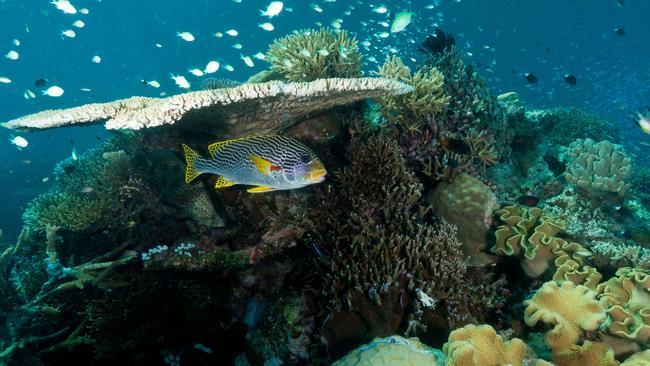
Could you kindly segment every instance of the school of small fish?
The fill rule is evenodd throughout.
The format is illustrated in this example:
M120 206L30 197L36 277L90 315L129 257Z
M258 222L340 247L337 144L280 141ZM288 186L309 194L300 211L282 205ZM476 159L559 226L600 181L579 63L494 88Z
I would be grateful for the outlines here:
M438 27L452 29L457 19L447 15L449 9L464 5L463 0L407 0L403 1L355 0L266 1L263 6L246 7L248 0L219 1L219 13L228 14L222 21L200 26L182 21L167 26L168 31L148 40L154 57L168 57L167 50L171 50L178 66L172 70L152 70L150 75L131 75L134 84L140 83L144 93L164 95L190 90L202 83L200 79L215 74L229 73L239 80L267 68L265 53L268 43L275 38L307 28L326 27L336 30L351 30L358 40L358 45L365 56L363 60L366 71L373 71L384 62L386 56L400 55L405 62L415 65L418 59L417 48L424 37ZM553 67L553 74L543 70L548 58L553 56L553 46L540 43L517 50L526 53L540 51L537 59L525 61L497 57L497 48L506 33L517 34L517 28L510 29L500 28L498 24L482 24L476 21L475 29L454 30L459 49L472 62L479 60L477 67L489 83L503 83L509 68L513 84L536 96L530 103L542 105L564 93L574 93L587 85L595 92L605 93L612 84L604 79L615 76L600 74L597 68L603 64L598 60L585 60L587 66L580 70L559 66ZM43 4L43 13L62 20L60 28L49 30L65 44L88 41L87 33L98 27L91 14L92 8L102 6L101 0L91 4L80 0L52 0ZM63 100L76 96L78 92L91 93L100 87L75 84L74 80L60 80L54 75L45 75L33 84L25 82L21 76L7 69L0 69L0 88L14 88L17 97L32 104L44 97ZM28 42L30 37L29 23L6 38L10 40L3 51L5 62L17 65L35 56L29 53L23 44ZM93 47L83 60L95 66L84 79L89 79L96 70L104 70L124 61L113 53ZM604 31L602 37L625 41L634 31L629 25L616 23ZM647 134L650 129L647 114L638 114L635 120L640 131ZM648 101L630 95L617 101L623 104L648 104ZM234 25L240 17L251 19L254 26L241 30ZM619 9L627 9L622 0L612 0L609 4ZM195 50L210 47L204 58L197 58ZM328 57L330 50L315 50L318 57ZM308 49L297 50L305 58L314 57ZM589 28L589 23L578 21L576 27ZM601 105L589 105L585 105L594 109L605 109ZM582 46L576 41L572 44L577 50ZM594 80L599 75L603 75L603 80Z

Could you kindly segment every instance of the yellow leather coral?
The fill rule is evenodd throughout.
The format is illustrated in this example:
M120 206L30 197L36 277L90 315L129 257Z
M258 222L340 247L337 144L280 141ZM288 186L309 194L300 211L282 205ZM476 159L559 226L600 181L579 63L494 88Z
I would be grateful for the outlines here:
M603 326L610 334L639 342L650 343L650 272L644 269L625 267L618 270L615 277L598 286L599 300L608 313Z
M553 353L553 360L556 362L557 366L617 366L618 364L614 357L614 353L610 347L605 343L585 341L582 345L572 345L565 349Z
M526 306L524 316L525 323L530 326L534 326L540 321L555 327L546 334L546 341L554 351L566 349L578 342L582 331L595 331L604 320L606 316L605 311L601 304L595 299L596 293L588 288L568 281L557 282L549 280L530 299L525 301Z
M627 358L624 362L619 365L621 366L645 366L650 365L650 350L647 350L642 352L638 352Z
M546 214L542 209L536 207L528 208L513 204L495 212L503 223L495 231L496 243L491 249L493 253L511 256L516 256L523 252L521 266L529 277L536 277L542 274L548 269L549 261L558 255L552 252L567 242L555 236L565 229L565 222L554 218Z
M524 342L516 338L505 342L502 337L496 334L495 330L489 325L469 325L452 331L447 341L442 348L446 358L446 366L489 366L506 365L519 366L524 364L524 358L526 351L526 346Z

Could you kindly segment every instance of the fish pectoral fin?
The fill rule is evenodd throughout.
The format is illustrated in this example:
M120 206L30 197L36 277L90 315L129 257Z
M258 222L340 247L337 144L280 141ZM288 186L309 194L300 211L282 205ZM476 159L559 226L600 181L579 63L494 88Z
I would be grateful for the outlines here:
M228 180L222 176L219 176L215 184L215 188L221 188L228 187L232 186L236 184L236 182Z
M276 190L274 188L266 186L257 186L247 190L247 192L252 193L259 193L272 191Z
M264 175L268 175L273 171L277 171L280 167L265 159L257 155L251 155L250 159L256 167L259 172Z

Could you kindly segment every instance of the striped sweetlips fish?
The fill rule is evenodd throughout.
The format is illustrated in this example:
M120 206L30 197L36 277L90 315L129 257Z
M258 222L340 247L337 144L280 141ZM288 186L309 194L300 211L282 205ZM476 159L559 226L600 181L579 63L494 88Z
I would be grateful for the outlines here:
M251 193L257 193L278 190L294 189L321 182L325 179L327 172L321 161L311 149L295 140L284 136L270 135L238 138L213 143L208 146L209 157L204 157L183 143L186 163L185 180L188 184L201 174L207 173L219 175L214 188L228 187L236 184L251 185L256 186L247 190Z

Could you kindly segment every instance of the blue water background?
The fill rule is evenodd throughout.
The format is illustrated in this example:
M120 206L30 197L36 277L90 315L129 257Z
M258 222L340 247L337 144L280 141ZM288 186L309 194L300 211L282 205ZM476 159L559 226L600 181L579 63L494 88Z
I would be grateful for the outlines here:
M256 0L229 1L187 0L182 1L72 0L77 9L89 8L90 14L64 14L45 0L5 0L0 3L0 55L14 49L21 54L17 62L0 56L0 75L11 78L12 84L0 84L0 122L50 108L62 108L138 95L157 96L162 92L168 95L182 92L169 77L170 73L184 75L197 90L201 80L186 72L191 68L203 69L209 60L218 60L222 68L212 76L244 81L251 75L267 68L267 63L253 58L256 67L248 68L239 56L264 52L273 39L297 29L317 27L316 21L328 27L334 19L342 19L342 28L352 31L360 41L369 40L373 45L363 54L376 57L377 63L368 62L367 75L379 65L388 53L396 50L405 59L418 58L417 46L436 25L454 34L468 61L477 64L495 93L516 91L529 107L575 106L601 114L623 131L626 148L644 161L650 136L641 134L622 107L632 109L650 103L650 31L646 18L650 11L650 0L627 0L622 8L614 0L547 0L377 1L285 1L285 6L294 9L270 20L258 14L269 2ZM57 162L69 156L73 147L82 152L110 135L100 126L22 133L0 129L0 227L11 240L21 228L20 215L31 198L53 186L52 170ZM406 31L383 39L378 34L389 30L377 22L391 22L394 14L402 9L416 13ZM37 78L47 78L51 84L63 87L66 93L60 98L42 96L27 101L22 95L27 88L39 94L33 83ZM21 151L7 141L16 133L29 139L29 147ZM177 31L189 31L197 38L194 42L185 42L175 35ZM522 76L527 72L534 72L540 80L536 85L528 84ZM155 79L163 85L159 90L140 83L142 78ZM579 83L572 87L563 81L564 73L574 73ZM235 28L240 35L217 38L213 34ZM275 25L273 33L260 29L257 25L268 20ZM371 8L383 4L390 10L389 14L376 14ZM73 40L59 35L66 29L74 29L77 35ZM80 30L71 25L78 18L87 25ZM100 64L89 61L95 53L103 58ZM613 29L623 27L627 35L616 36ZM223 68L229 63L236 69L231 73ZM324 12L316 12L311 4L318 4ZM11 43L14 38L22 42L18 48ZM243 44L241 50L231 47L236 43ZM432 9L424 9L429 4L437 5Z

